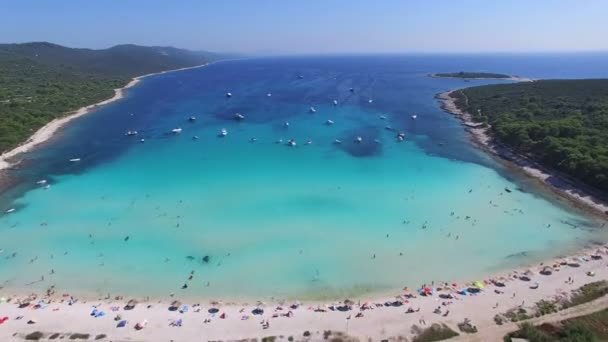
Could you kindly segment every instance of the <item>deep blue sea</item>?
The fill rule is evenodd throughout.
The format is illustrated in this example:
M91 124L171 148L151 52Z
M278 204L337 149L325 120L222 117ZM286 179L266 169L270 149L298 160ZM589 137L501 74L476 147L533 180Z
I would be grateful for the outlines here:
M47 144L25 155L20 168L9 172L16 185L0 196L0 210L17 209L0 217L0 291L27 292L55 285L58 290L86 293L164 296L174 292L182 296L212 298L338 298L367 295L436 280L465 280L554 257L607 237L596 221L555 200L534 185L507 170L472 145L458 120L440 110L435 93L454 88L500 82L429 78L426 74L466 70L504 73L533 78L573 78L608 77L608 54L566 54L562 55L415 55L294 57L248 59L220 62L204 67L148 77L127 92L127 97L73 122ZM52 185L48 190L35 183L43 178ZM396 132L405 132L405 141L398 142ZM138 130L138 136L124 135L128 131ZM219 137L222 127L228 135ZM180 127L182 134L170 133Z

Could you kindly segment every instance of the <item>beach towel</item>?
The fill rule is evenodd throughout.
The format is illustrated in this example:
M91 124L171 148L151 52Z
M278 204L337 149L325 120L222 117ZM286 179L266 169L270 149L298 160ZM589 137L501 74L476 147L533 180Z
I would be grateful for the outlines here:
M5 317L0 318L0 324L2 324L8 320L9 318L7 316L3 316Z
M90 314L90 316L95 316L98 312L97 308L94 308Z
M125 320L120 320L122 321L118 322L117 327L120 328L125 327L127 323L127 321Z
M183 305L180 311L180 313L184 313L188 312L188 307L187 305Z
M96 318L103 317L107 314L104 313L106 312L101 311L97 312L94 316Z

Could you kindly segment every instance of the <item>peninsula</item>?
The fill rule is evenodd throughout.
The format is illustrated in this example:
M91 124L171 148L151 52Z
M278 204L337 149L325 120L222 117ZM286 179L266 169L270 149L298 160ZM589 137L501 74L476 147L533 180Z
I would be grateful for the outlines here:
M97 50L70 48L46 42L35 42L19 44L0 44L0 153L0 169L10 164L6 160L36 144L48 139L69 117L80 116L95 107L123 97L121 88L137 84L135 77L148 74L202 65L220 59L219 55L207 52L186 50L169 47L148 47L133 45L119 45L103 50ZM63 119L58 125L45 126L55 119ZM3 153L16 147L21 144L20 148L10 152Z
M587 80L550 80L472 87L444 93L437 96L442 100L444 109L463 118L477 142L499 155L515 162L530 174L603 212L608 210L602 199L608 190L608 87L608 80L603 79Z
M428 75L432 77L445 78L451 78L472 79L509 79L517 77L509 75L497 73L475 72L469 72L459 71L461 72L437 73Z

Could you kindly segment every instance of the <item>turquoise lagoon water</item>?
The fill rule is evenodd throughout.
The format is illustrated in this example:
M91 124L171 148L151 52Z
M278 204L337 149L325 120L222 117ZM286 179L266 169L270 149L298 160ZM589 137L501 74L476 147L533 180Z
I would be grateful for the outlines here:
M15 212L0 217L0 284L10 291L40 290L55 285L59 290L86 293L164 296L174 292L182 296L209 298L339 298L352 295L366 295L435 280L469 279L562 254L606 237L598 223L554 201L530 183L520 179L471 146L459 122L439 109L433 94L446 89L483 83L427 78L426 73L484 67L489 71L514 73L534 77L561 77L563 60L544 56L519 60L502 57L371 56L367 57L281 58L221 62L207 67L150 77L129 92L126 99L100 109L66 128L62 134L45 146L27 155L22 169L11 171L16 183L0 197L2 208L18 208ZM388 125L407 134L406 142L398 143ZM37 179L47 179L53 185L48 191L34 184ZM187 289L181 289L191 271L196 272ZM584 76L588 62L573 66ZM139 137L125 137L126 130L139 130ZM180 136L167 133L178 126L184 130ZM236 111L247 117L240 122L233 119ZM227 128L229 136L218 138L220 128ZM288 139L296 139L297 147L285 146ZM82 158L80 163L68 163L69 158ZM323 124L330 118L335 125Z

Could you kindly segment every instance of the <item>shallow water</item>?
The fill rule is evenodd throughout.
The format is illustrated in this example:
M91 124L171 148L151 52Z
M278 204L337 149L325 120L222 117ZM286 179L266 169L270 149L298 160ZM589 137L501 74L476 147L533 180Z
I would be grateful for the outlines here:
M186 296L234 298L265 297L332 298L369 294L434 280L467 279L562 254L606 237L594 221L552 200L532 185L522 181L470 145L458 121L440 110L433 94L446 89L498 81L469 81L429 78L426 73L466 69L508 73L531 77L587 77L590 65L571 57L569 70L560 56L507 57L503 56L361 56L258 59L216 63L207 67L149 77L128 93L128 98L100 109L66 128L56 140L27 156L26 167L13 173L18 185L1 196L0 205L18 210L0 217L0 282L7 288L24 292L54 286L64 291L160 296L173 292ZM384 129L388 125L406 133L406 142L396 142L395 132ZM36 179L48 179L53 186L47 190L35 186ZM180 290L192 270L196 274L186 290ZM127 130L139 130L137 138L123 135ZM168 133L178 126L184 130L180 136ZM221 127L229 130L227 137L217 137ZM247 117L241 122L233 118L237 111ZM285 146L288 139L296 139L297 147ZM69 158L82 158L80 163L68 163ZM578 57L600 62L592 55Z

